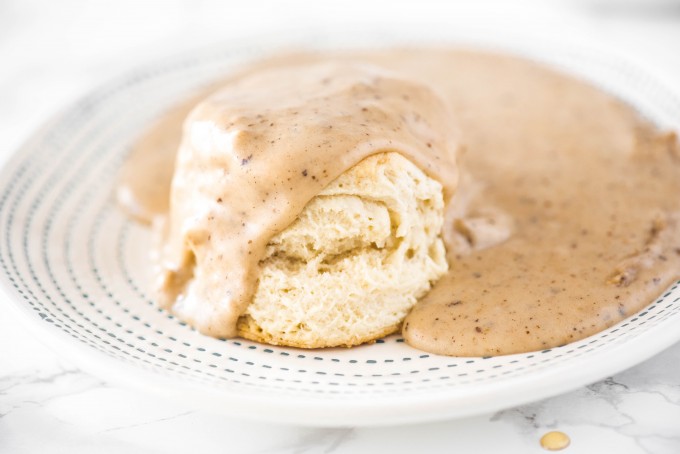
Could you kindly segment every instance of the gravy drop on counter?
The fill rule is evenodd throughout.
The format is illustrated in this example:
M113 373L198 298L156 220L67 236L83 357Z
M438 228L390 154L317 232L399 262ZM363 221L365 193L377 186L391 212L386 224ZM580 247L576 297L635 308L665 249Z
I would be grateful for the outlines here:
M274 84L265 77L250 79L245 86L235 83L190 114L197 130L188 131L180 148L181 124L193 103L180 106L142 140L126 167L123 203L139 219L166 214L169 194L174 211L166 225L174 241L165 252L166 307L193 307L189 320L203 332L218 336L233 336L232 323L245 306L257 278L257 259L268 238L287 226L321 188L364 157L387 146L362 137L398 142L396 149L443 183L451 197L443 233L447 243L450 271L418 302L403 324L403 336L410 345L432 353L462 356L500 355L547 349L582 339L616 323L644 307L680 276L680 149L675 134L661 132L616 98L582 81L521 58L472 51L421 49L332 55L333 65L317 65L329 56L298 55L259 64L258 70L287 71L284 81ZM195 257L186 253L185 241L201 244L200 251L231 270L227 287L222 276L207 277L197 286L191 268ZM213 138L212 129L228 130L234 153L219 166L197 153L195 143ZM383 72L411 81L373 85L369 76L361 89L337 81L361 78L361 71ZM188 227L182 220L195 206L216 220ZM447 130L460 131L464 152L457 159L462 178L457 179L454 139L443 138ZM218 202L227 187L216 180L227 168L234 183L229 188L240 196ZM177 189L194 184L200 199L189 199ZM413 124L413 111L431 127L424 133ZM171 192L170 185L176 148L181 150ZM151 165L167 169L142 182ZM414 131L408 137L384 131L401 127ZM305 151L319 146L328 148L322 156ZM353 69L367 63L382 70ZM198 300L211 302L201 314ZM162 147L163 157L146 159ZM226 239L216 249L215 235ZM320 80L331 79L331 92ZM435 144L421 134L438 136ZM211 176L198 177L198 170L206 170Z
M541 447L547 450L554 451L560 450L564 449L569 446L571 441L568 435L562 432L558 431L551 431L543 435L540 440Z

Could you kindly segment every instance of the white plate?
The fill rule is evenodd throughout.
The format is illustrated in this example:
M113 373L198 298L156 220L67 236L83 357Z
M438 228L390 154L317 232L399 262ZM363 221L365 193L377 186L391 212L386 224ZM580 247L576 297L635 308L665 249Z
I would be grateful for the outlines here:
M568 391L638 363L680 339L680 291L678 283L641 312L603 332L579 342L541 352L489 358L457 358L434 356L407 346L399 336L391 336L375 344L351 349L303 350L273 347L237 339L222 341L203 336L156 307L145 292L149 276L147 257L148 231L126 219L116 207L112 195L114 177L133 140L161 111L191 89L255 55L251 49L210 49L153 65L106 86L76 103L39 131L9 162L0 177L0 279L8 291L10 306L18 310L37 334L83 368L108 380L185 400L240 417L315 425L376 425L433 420L493 411ZM552 44L539 47L531 41L501 39L502 46L586 77L632 103L656 122L664 126L680 126L680 98L635 66L603 53Z

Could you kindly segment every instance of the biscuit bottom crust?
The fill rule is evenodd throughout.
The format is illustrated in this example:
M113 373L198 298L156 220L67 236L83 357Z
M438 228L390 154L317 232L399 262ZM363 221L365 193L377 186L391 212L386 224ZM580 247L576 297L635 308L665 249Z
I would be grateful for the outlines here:
M307 343L303 341L296 341L295 339L278 337L264 331L251 316L247 315L239 318L237 327L239 336L252 341L278 346L283 346L307 349L334 347L351 347L367 343L373 343L378 339L395 333L401 330L402 322L391 326L383 328L379 331L359 337L348 339L347 342L339 344L329 344L321 339L314 343Z

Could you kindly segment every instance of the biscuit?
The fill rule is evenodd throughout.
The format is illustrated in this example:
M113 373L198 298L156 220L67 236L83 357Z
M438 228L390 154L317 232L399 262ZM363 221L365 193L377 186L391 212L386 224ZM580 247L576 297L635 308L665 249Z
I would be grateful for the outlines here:
M368 157L336 179L307 204L294 223L271 239L267 246L265 256L260 263L261 271L258 286L252 301L238 321L238 334L245 338L270 344L307 348L350 346L372 341L396 331L411 308L448 269L445 250L441 235L444 213L442 184L426 175L410 161L396 152L385 152Z

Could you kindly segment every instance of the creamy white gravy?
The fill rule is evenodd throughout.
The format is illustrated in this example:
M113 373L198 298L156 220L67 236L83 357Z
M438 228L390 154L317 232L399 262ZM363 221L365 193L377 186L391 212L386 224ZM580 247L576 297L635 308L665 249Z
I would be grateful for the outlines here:
M221 219L255 220L256 229L241 229L235 224L216 224L211 231L231 235L229 255L234 270L243 269L230 291L237 296L229 312L221 309L225 303L207 287L193 295L216 302L214 307L192 322L208 335L229 336L257 281L257 258L270 236L286 227L324 185L369 154L385 150L387 140L399 142L395 147L444 184L450 196L456 186L455 158L458 129L465 152L457 159L463 175L448 208L445 236L451 269L415 307L405 321L402 334L410 345L434 353L464 356L508 354L550 348L578 340L605 329L645 306L680 275L680 149L674 134L660 132L628 106L591 85L520 58L469 51L422 49L332 55L333 64L317 66L314 71L343 72L359 63L385 68L394 76L375 72L393 84L369 89L356 99L352 90L338 91L322 103L323 87L312 83L320 78L298 74L308 82L289 96L271 95L272 80L261 79L262 97L244 102L238 98L238 84L232 76L229 89L191 115L225 126L235 121L218 108L229 95L245 106L236 128L250 133L242 136L243 160L257 164L257 180L241 171L237 187L247 194L246 201L216 201L226 186L200 188L208 204ZM172 111L139 141L122 174L118 197L134 216L148 221L166 212L170 193L173 206L182 206L181 194L170 187L183 119L196 102L192 100ZM329 56L301 55L272 59L245 72L329 60ZM166 307L185 296L183 283L192 276L166 273ZM285 146L270 142L280 135L279 122L289 129L295 122L304 134ZM326 141L334 144L322 159L313 159L294 144L318 145ZM429 86L444 100L445 109L429 93L398 78L402 77ZM225 251L211 250L208 235L191 237L205 242L203 253L226 256ZM170 270L192 257L173 257L173 248L166 252ZM181 145L179 159L197 159L187 142ZM362 111L371 96L380 116ZM366 132L380 144L361 145ZM414 126L415 114L429 126L424 130ZM297 177L279 187L285 171ZM248 185L255 185L263 202L258 203ZM173 186L198 183L176 177ZM333 102L333 108L320 114L318 106ZM401 125L410 133L384 132ZM169 229L181 227L179 219L167 223ZM276 158L283 150L289 153L285 160ZM365 77L354 73L343 80ZM277 118L272 122L272 104Z

